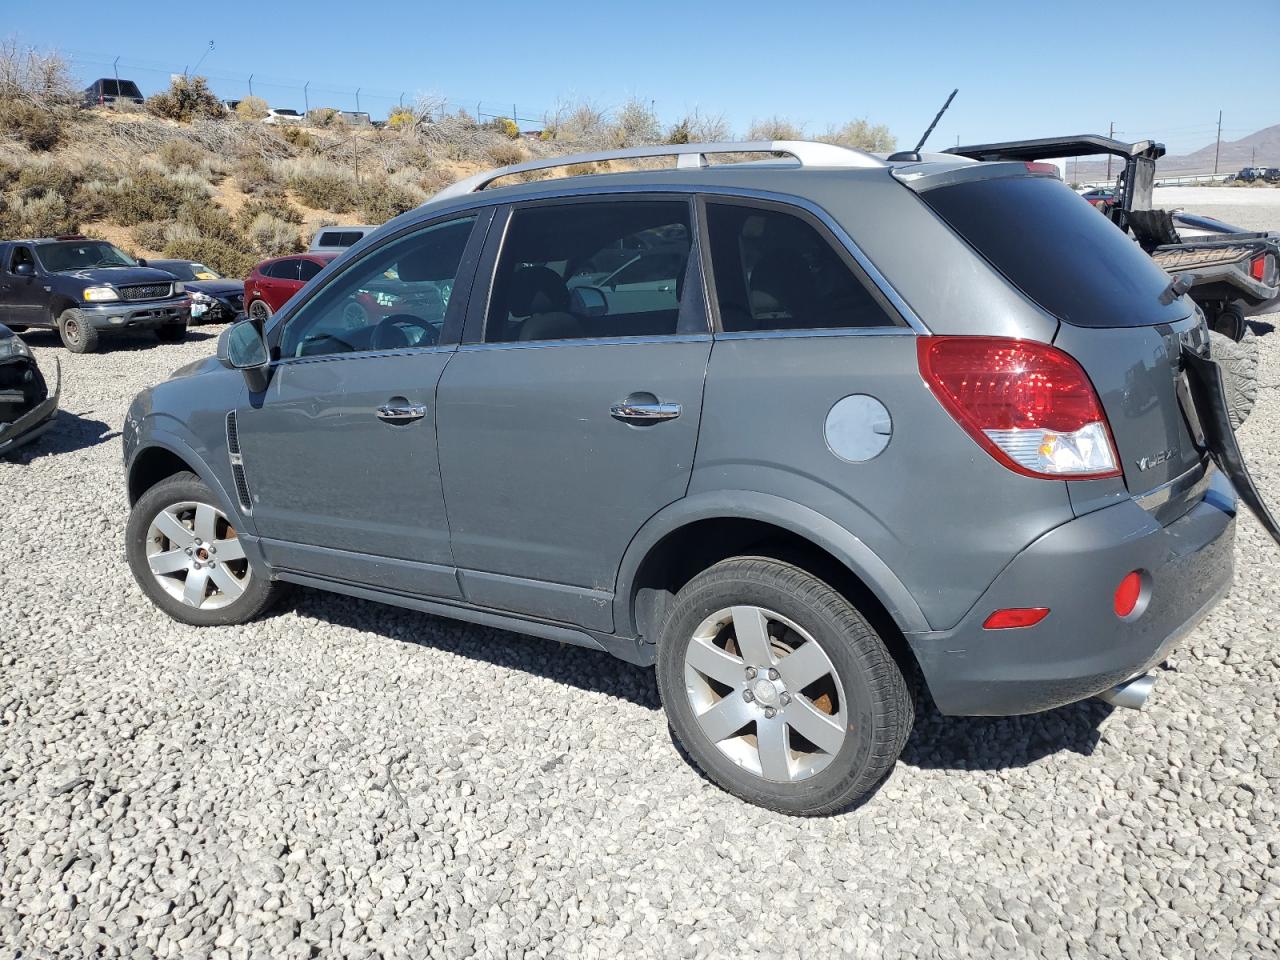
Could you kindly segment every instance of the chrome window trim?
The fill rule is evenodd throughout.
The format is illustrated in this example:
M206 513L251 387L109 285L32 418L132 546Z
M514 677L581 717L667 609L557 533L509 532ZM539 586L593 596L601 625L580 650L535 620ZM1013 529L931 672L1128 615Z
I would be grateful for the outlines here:
M641 193L654 194L688 194L705 196L763 200L804 210L819 219L864 271L879 291L900 314L911 330L920 335L929 336L931 332L915 312L893 287L842 226L821 206L807 198L793 194L724 185L712 185L635 183L606 187L583 184L554 190L550 189L523 197L499 196L486 197L483 192L472 195L474 203L452 209L455 213L487 206L517 205L533 201L593 196L607 197L611 195ZM857 335L869 328L843 328L840 333Z
M914 337L918 332L908 326L896 326L819 328L752 331L720 331L715 334L716 340L742 340L858 336L901 336Z
M469 352L485 350L527 349L562 346L593 346L669 343L709 342L713 339L710 333L698 334L685 334L575 338L551 340L509 341L487 342L463 344L457 348L459 352Z
M458 348L456 344L425 347L401 347L392 349L355 351L299 357L281 357L270 361L271 368L285 367L294 365L355 359L372 358L453 352Z

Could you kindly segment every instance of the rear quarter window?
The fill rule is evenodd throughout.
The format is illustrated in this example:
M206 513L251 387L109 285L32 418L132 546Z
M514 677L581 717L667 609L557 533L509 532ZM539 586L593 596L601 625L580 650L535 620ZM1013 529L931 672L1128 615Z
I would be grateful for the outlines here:
M1189 313L1180 299L1164 306L1159 299L1171 279L1129 236L1060 181L1047 177L1003 177L963 182L926 190L920 194L925 203L1015 286L1050 314L1073 325L1095 327L1141 326L1180 320Z

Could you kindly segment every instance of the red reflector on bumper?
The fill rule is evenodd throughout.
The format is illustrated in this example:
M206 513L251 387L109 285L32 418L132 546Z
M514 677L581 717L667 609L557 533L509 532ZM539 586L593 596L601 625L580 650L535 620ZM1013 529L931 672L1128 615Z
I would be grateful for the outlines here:
M983 628L992 630L1018 628L1032 626L1042 621L1050 612L1049 608L1038 607L1034 608L1011 608L994 611L986 619L983 624Z
M1140 572L1134 571L1126 575L1121 581L1115 592L1113 604L1114 611L1118 617L1123 618L1128 617L1136 607L1141 593L1142 579Z

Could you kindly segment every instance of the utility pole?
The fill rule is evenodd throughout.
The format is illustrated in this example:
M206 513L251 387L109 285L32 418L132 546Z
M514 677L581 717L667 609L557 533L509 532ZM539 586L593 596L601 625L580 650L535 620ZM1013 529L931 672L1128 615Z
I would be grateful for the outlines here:
M1109 184L1111 179L1112 155L1108 152L1107 161L1106 179ZM1110 122L1109 135L1109 139L1114 139L1114 131L1115 133L1114 121Z
M118 67L119 56L117 56L113 62L113 72L116 84L116 94L119 95L120 90L119 86Z
M308 96L309 80L304 85L304 116L309 116L310 111L309 104L309 94Z
M1221 137L1222 112L1220 109L1217 126L1217 138L1215 148L1215 156L1214 175L1218 174Z
M361 88L357 88L355 94L356 112L359 113L360 111L360 103L359 96Z
M249 96L253 96L252 80L254 75L250 73L248 80Z

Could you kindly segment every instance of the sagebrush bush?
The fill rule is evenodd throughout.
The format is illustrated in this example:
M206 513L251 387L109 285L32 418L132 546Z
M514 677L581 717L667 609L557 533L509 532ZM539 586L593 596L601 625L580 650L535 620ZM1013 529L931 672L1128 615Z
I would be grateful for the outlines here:
M18 192L23 199L30 199L48 192L54 192L65 198L70 198L83 179L81 173L61 164L50 162L38 162L25 166L19 171L16 183Z
M235 219L241 229L248 230L250 226L260 215L265 214L289 224L301 224L303 220L301 212L284 197L277 195L269 195L247 201L237 213Z
M280 129L282 138L292 146L299 150L306 150L312 148L315 144L315 138L301 127L290 125L282 125Z
M328 210L335 213L345 213L352 210L361 203L362 197L359 185L352 172L328 160L311 157L294 159L285 162L284 167L287 183L303 204L311 208Z
M244 98L237 103L235 110L237 117L244 120L260 120L268 116L269 106L265 99L252 95Z
M105 194L104 201L108 217L122 225L133 225L147 221L171 218L176 210L186 203L204 204L208 202L210 191L208 185L198 177L169 175L143 168L133 175L123 179Z
M337 109L325 107L313 109L306 116L307 120L316 127L327 128L344 125L344 121Z
M258 261L253 254L230 246L213 238L202 238L168 243L163 250L164 258L189 260L200 262L229 277L245 277L250 273Z
M104 180L94 179L79 183L71 197L71 204L83 221L95 221L107 218L111 207L110 198L113 184Z
M488 156L497 166L505 166L523 162L526 158L525 150L517 143L507 142L498 142L489 147L487 151Z
M270 162L259 155L250 155L241 158L236 164L233 172L242 192L249 194L257 193L279 187L282 182Z
M23 142L32 150L42 152L53 150L62 140L64 127L68 121L67 117L52 110L23 100L0 100L0 132L7 132Z
M46 237L79 232L80 219L64 198L53 192L47 192L31 198L15 197L6 202L0 195L0 234L9 237Z
M658 143L662 138L661 126L657 116L650 104L634 97L629 99L617 112L614 127L614 140L618 147L627 147Z
M360 187L359 213L367 224L381 224L425 202L426 198L425 193L410 185L395 180L380 178L367 181Z
M189 122L200 117L215 119L223 118L226 112L222 103L209 88L204 77L174 76L168 89L147 99L146 104L148 110L156 115L180 122Z
M775 116L761 120L753 121L746 134L746 139L750 141L765 140L799 140L804 139L803 127L785 118Z
M157 157L164 166L175 171L181 170L200 171L207 169L209 156L208 152L196 145L184 140L173 140L164 144L157 153Z
M211 201L186 202L177 209L175 218L178 222L190 225L203 237L217 240L234 247L244 247L246 242L242 231L238 229L228 213Z
M260 213L251 222L247 231L248 240L257 254L264 258L302 251L302 243L297 227L293 224L267 213Z
M136 244L142 249L156 251L163 249L166 244L165 228L167 224L163 221L146 221L131 228L130 235Z
M0 157L0 191L4 190L17 181L20 174L20 167Z

